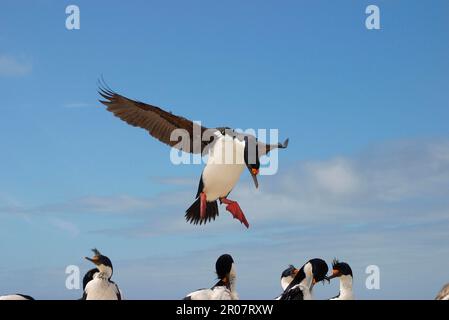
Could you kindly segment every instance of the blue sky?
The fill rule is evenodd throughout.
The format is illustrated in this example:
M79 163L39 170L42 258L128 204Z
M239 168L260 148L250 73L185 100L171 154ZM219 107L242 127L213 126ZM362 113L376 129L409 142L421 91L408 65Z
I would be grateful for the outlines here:
M111 258L115 266L114 277L128 299L177 299L194 289L212 285L214 260L224 252L232 253L238 265L240 298L270 299L279 293L279 274L289 263L300 265L310 258L321 257L329 261L335 256L348 262L354 269L356 295L360 298L432 299L443 284L449 281L449 136L449 38L447 1L420 2L398 1L191 1L134 1L132 5L116 1L3 1L0 13L0 84L2 95L0 125L0 294L20 291L41 298L73 299L82 295L80 291L65 289L65 266L75 264L85 273L91 266L82 259L95 246ZM186 224L183 215L195 196L201 166L173 166L169 160L169 148L148 136L145 131L127 126L104 110L97 101L97 80L102 74L111 87L127 96L161 106L210 127L223 125L239 128L278 128L282 139L290 137L289 148L281 152L279 174L260 178L261 190L255 191L246 173L231 197L239 201L252 227L247 231L222 208L219 219L203 228ZM76 3L81 9L81 29L70 31L65 28L65 7ZM365 7L371 3L381 7L381 30L365 29ZM366 290L364 269L373 263L381 269L381 290ZM336 295L338 282L315 290L318 298Z

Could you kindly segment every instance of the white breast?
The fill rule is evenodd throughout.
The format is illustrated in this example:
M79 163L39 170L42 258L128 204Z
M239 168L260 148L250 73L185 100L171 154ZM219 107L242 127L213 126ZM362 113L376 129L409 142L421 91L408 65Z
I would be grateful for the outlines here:
M29 300L28 298L21 296L23 295L16 294L12 294L14 295L8 295L0 296L0 300Z
M340 293L339 296L336 297L329 300L354 300L354 296L351 294L344 294Z
M217 139L213 146L209 151L208 161L202 175L205 195L208 201L214 201L221 197L226 197L238 182L241 174L245 167L244 156L245 143L229 136L222 136Z
M97 276L86 285L85 291L87 295L85 300L118 300L117 296L118 290L117 286L113 283L109 282L107 279L103 279L98 277Z
M229 289L228 289L224 286L218 286L211 289L204 289L193 292L187 295L189 297L193 300L232 300L231 293Z
M306 300L314 300L312 292L308 287L301 285L300 286L300 287L303 293L303 299Z
M283 290L285 290L293 280L294 278L293 276L289 276L287 277L282 277L281 280L281 286Z
M329 300L353 300L355 299L352 288L352 284L353 280L351 276L349 275L342 275L344 276L340 276L340 289L339 296Z

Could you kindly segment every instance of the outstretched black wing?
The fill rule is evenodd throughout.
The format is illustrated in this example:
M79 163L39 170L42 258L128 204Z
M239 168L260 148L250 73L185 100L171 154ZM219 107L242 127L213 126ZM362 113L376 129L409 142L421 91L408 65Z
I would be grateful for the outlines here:
M130 99L116 93L109 88L99 87L99 94L106 100L100 100L100 102L107 106L107 110L111 112L117 117L131 125L142 128L148 131L150 135L162 142L185 152L194 153L202 153L207 144L211 142L216 129L208 129L183 117L175 115L156 106ZM190 143L180 143L182 139L186 142L185 137L189 136ZM174 137L172 137L172 132L177 129L182 129L177 131ZM183 138L179 137L178 132L182 134Z

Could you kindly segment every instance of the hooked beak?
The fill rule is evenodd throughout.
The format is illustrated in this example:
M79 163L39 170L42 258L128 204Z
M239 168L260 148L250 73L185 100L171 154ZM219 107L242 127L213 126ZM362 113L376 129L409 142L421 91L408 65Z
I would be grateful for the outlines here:
M96 265L98 264L98 258L96 257L92 258L88 257L85 257L86 260L90 261Z
M257 169L254 168L250 169L250 171L251 175L253 179L253 183L254 182L256 188L258 188L259 184L258 183L257 174L258 176L259 170Z
M339 271L337 270L332 270L332 275L331 275L328 277L326 277L326 281L327 279L330 283L330 280L334 278L339 277Z
M325 275L323 280L320 281L323 281L323 285L324 284L324 280L328 281L329 284L330 282L330 278L326 276ZM312 282L312 286L313 286L317 283L320 282L315 279L317 278L313 278Z

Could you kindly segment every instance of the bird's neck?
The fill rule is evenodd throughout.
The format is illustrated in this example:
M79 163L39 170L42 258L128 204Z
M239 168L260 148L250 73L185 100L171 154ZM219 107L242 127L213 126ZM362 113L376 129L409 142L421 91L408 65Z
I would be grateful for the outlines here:
M98 267L99 273L97 274L97 278L105 280L109 280L112 276L112 268L111 268L107 266L100 266Z
M303 286L307 288L308 288L309 291L311 291L313 286L313 279L314 277L312 272L306 269L305 274L306 275L305 278L299 283Z
M289 276L290 277L285 277L281 278L281 286L283 290L285 290L293 280L293 277Z
M228 287L230 291L231 295L231 298L234 300L238 300L238 295L236 289L236 281L237 279L234 267L232 267L231 271L228 276Z
M230 281L229 284L229 288L231 296L232 301L233 300L237 300L239 299L238 294L236 290L236 281L234 280L235 281Z
M353 281L353 278L349 275L342 275L344 276L340 276L340 297L352 297L353 293L352 285Z

